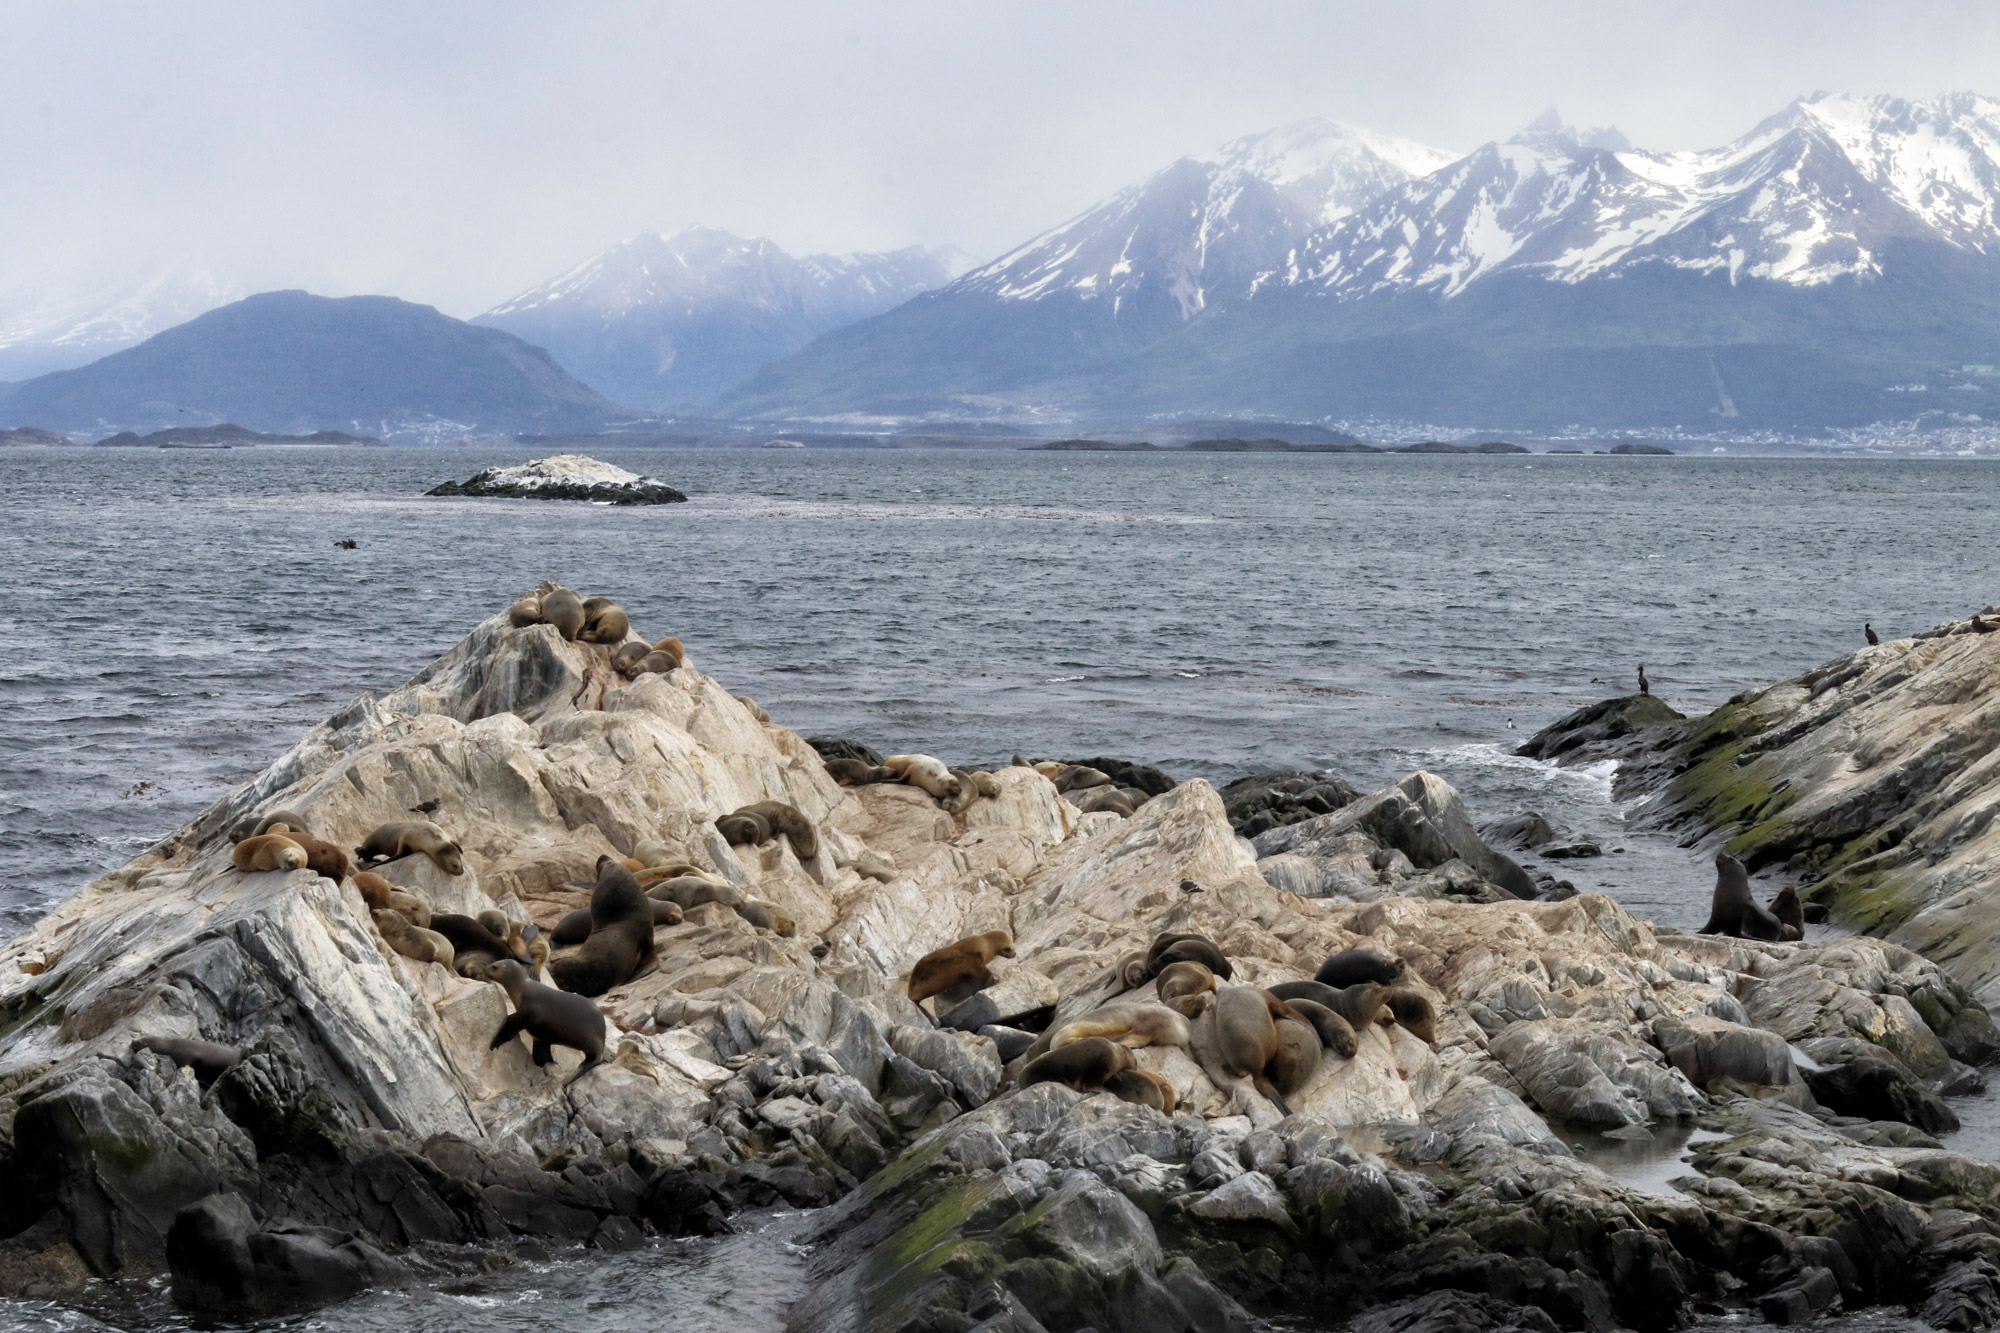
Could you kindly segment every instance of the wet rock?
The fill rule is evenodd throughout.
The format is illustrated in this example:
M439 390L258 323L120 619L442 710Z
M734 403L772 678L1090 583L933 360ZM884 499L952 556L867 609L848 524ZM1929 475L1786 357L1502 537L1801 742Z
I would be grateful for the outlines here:
M1912 1071L1889 1051L1856 1038L1827 1038L1810 1039L1800 1046L1821 1068L1804 1071L1804 1078L1816 1098L1834 1111L1867 1119L1901 1121L1934 1133L1957 1129L1960 1122L1955 1112L1919 1081Z
M1199 1217L1220 1222L1262 1222L1288 1228L1293 1224L1272 1180L1261 1171L1249 1171L1233 1178L1191 1204L1188 1211Z
M1529 812L1481 825L1478 833L1489 844L1528 850L1539 848L1555 841L1557 835L1547 819L1536 813Z
M1614 746L1629 746L1656 729L1684 721L1684 717L1655 696L1644 694L1610 699L1587 706L1542 729L1516 749L1517 754L1533 759L1553 760L1583 749L1598 757L1614 752Z
M1254 838L1268 830L1337 811L1357 799L1359 792L1332 772L1322 771L1283 771L1257 774L1235 780L1219 790L1231 826L1244 836Z
M367 1288L398 1285L410 1276L403 1267L356 1237L329 1228L301 1227L260 1228L247 1203L237 1194L218 1192L179 1210L168 1233L166 1251L175 1303L204 1317L231 1319L261 1318L316 1307L350 1297Z
M1839 1284L1828 1268L1807 1268L1791 1281L1757 1298L1758 1309L1767 1322L1784 1325L1804 1322L1838 1310L1841 1302Z
M1744 1084L1775 1088L1795 1087L1801 1083L1789 1044L1777 1034L1703 1015L1680 1019L1665 1017L1654 1020L1652 1038L1671 1064L1699 1089L1718 1079L1729 1079Z

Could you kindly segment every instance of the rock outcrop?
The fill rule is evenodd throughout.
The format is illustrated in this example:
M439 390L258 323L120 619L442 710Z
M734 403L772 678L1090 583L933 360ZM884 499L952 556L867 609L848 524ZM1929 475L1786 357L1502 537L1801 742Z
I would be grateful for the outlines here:
M791 1316L794 1329L1225 1330L1265 1314L1588 1329L1674 1327L1696 1304L1761 1305L1788 1318L1881 1301L1923 1302L1933 1323L1964 1328L2000 1304L2000 1171L1935 1147L1936 1093L1992 1049L1992 1027L1964 989L1911 951L1877 940L1769 944L1658 931L1600 895L1528 902L1449 787L1428 773L1245 842L1209 784L1186 781L1123 816L1079 813L1035 770L1011 766L956 814L910 785L835 786L815 749L689 665L624 683L607 667L611 650L495 616L396 692L356 700L199 818L0 949L0 1147L13 1184L0 1205L0 1289L58 1296L92 1277L169 1272L176 1298L205 1317L257 1318L495 1261L518 1236L622 1250L651 1233L715 1233L743 1206L814 1207L816 1285ZM225 831L246 813L293 809L339 846L421 809L464 847L462 876L414 856L376 869L442 911L494 910L544 929L588 900L595 861L649 845L782 910L796 933L761 930L714 902L655 932L660 967L607 992L608 1060L565 1090L576 1053L537 1068L523 1042L487 1048L509 1008L500 987L390 952L351 881L232 869ZM1405 960L1405 984L1437 1012L1435 1045L1398 1023L1361 1021L1352 1058L1329 1053L1281 1111L1219 1059L1212 1017L1196 1018L1191 1044L1137 1048L1135 1062L1173 1088L1177 1114L1052 1084L1012 1088L1025 1034L1156 990L1126 987L1121 963L1164 930L1209 936L1246 986L1308 977L1329 953L1361 945ZM1572 1155L1550 1118L1631 1137L1694 1122L1709 1130L1675 1196L1629 1188ZM991 988L938 1015L906 998L910 966L941 944L997 928L1014 939ZM731 847L713 821L759 799L789 803L819 830L804 862L789 839ZM228 1043L242 1056L210 1081L133 1042L149 1035Z
M664 483L582 455L557 455L510 467L487 469L462 482L444 482L425 493L430 496L525 498L598 502L619 505L651 505L686 502L687 495Z

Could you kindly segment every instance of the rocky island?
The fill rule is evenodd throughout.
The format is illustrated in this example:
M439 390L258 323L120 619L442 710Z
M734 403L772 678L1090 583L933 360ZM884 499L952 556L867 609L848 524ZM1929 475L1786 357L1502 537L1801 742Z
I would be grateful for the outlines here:
M664 483L582 455L554 455L515 466L483 470L462 483L446 481L425 493L432 496L525 498L598 502L619 505L653 505L686 502L687 495Z
M1609 897L1542 886L1482 837L1453 789L1422 771L1370 794L1315 773L1215 788L1107 760L956 770L792 732L699 670L677 639L646 644L611 604L544 585L383 697L360 696L209 810L0 949L0 1290L60 1299L96 1277L169 1276L175 1299L202 1318L259 1316L506 1263L522 1241L630 1249L658 1234L716 1233L749 1206L809 1207L814 1282L792 1330L1241 1330L1265 1314L1363 1329L1661 1329L1746 1308L1778 1323L1874 1304L1905 1306L1938 1328L1983 1328L2000 1316L2000 1167L1939 1148L1952 1092L1974 1085L2000 1039L1965 981L1908 946L1866 936L1782 943L1680 933L1635 919ZM1669 783L1679 819L1730 828L1749 857L1810 861L1843 914L1912 902L1871 920L1924 947L1988 831L1969 804L1982 764L1979 699L2000 643L1950 628L1935 637L1884 645L1690 723L1614 701L1537 739L1570 754L1617 746L1638 780ZM607 1024L601 1065L505 1039L511 992L480 972L391 948L369 893L539 943L582 910L591 929L606 882L666 872L698 890L649 931L657 963L594 998ZM1312 1041L1278 1102L1240 1067L1227 997L1301 988L1332 955L1359 948L1394 963L1396 1004L1369 990L1340 1043ZM1023 1077L1073 1022L1171 999L1151 957L1178 938L1203 940L1223 991L1169 1039L1103 1049L1141 1073L1139 1096ZM420 816L451 841L366 867L237 869L249 817L363 851ZM1692 1160L1670 1193L1626 1184L1569 1146L1590 1133L1637 1141L1693 1129ZM912 969L974 936L1008 941L968 995L911 1001Z

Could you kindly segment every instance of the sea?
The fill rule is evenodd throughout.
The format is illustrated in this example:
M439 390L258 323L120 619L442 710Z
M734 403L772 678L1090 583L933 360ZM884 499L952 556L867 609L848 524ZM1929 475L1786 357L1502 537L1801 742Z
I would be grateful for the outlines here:
M694 664L796 731L983 765L1012 757L1123 757L1215 783L1273 769L1330 769L1365 791L1426 768L1459 789L1477 823L1533 811L1605 855L1538 866L1666 926L1701 926L1714 880L1709 850L1648 830L1614 794L1610 767L1558 768L1513 754L1527 735L1585 704L1634 691L1641 662L1657 695L1689 715L1862 646L1864 622L1891 639L2000 602L2000 467L1979 460L1697 456L1201 455L979 450L603 450L593 456L676 485L691 501L662 507L426 498L431 486L534 456L521 449L17 449L0 452L0 871L0 939L20 932L80 887L160 840L360 693L390 691L544 577L621 602L646 637L679 636ZM781 1217L720 1242L676 1243L632 1257L557 1256L409 1303L370 1296L284 1325L342 1330L459 1325L474 1308L487 1329L652 1327L667 1308L677 1329L775 1330L804 1273ZM178 1319L159 1291L116 1284L85 1309L0 1304L0 1328L169 1328ZM1968 1126L1951 1146L2000 1161L2000 1107L1979 1096L1959 1105ZM626 1298L657 1285L650 1316ZM731 1276L751 1254L758 1282Z

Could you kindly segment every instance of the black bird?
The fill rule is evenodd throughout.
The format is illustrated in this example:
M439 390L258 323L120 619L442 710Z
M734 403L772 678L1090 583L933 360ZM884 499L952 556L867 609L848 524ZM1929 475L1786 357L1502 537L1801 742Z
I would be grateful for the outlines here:
M335 543L336 547L340 549L353 550L358 548L358 542L352 539L336 539Z
M411 811L428 815L437 812L441 806L441 801L434 799L423 801L417 807L410 807Z
M1204 891L1203 886L1190 879L1184 878L1180 883L1180 890L1185 893L1198 893Z
M1864 632L1868 645L1878 645L1880 641L1876 632L1872 629L1872 625L1864 622Z
M1650 689L1643 662L1638 666L1638 676L1639 694L1644 695L1650 695Z

